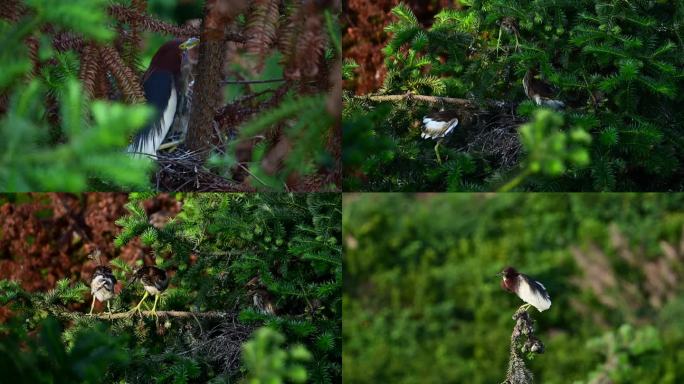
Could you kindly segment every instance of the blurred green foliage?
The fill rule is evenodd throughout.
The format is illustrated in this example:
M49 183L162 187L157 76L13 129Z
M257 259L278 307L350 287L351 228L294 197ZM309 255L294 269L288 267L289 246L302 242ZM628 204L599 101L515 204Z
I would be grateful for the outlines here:
M513 295L502 290L495 274L510 264L545 284L554 303L547 312L530 312L537 323L537 336L545 343L546 352L527 363L540 383L678 383L684 379L684 332L680 322L684 315L684 293L680 282L684 275L683 259L684 194L466 194L414 195L404 194L346 194L343 206L344 269L343 320L343 379L349 383L495 383L503 380L508 362L508 351L513 324L512 313L523 303Z
M91 102L85 97L78 82L78 61L72 52L57 52L51 48L50 36L40 30L48 27L76 31L86 39L102 42L110 41L115 35L107 26L106 1L79 0L67 2L31 0L24 2L31 12L14 24L0 19L0 47L0 92L9 98L8 110L0 120L0 134L4 139L0 141L0 189L6 191L79 191L93 189L149 189L148 175L152 165L149 161L133 159L124 152L129 136L142 127L152 113L146 106L127 106L119 103ZM41 40L40 61L53 60L57 65L42 68L29 80L33 68L25 41L29 36Z
M269 328L265 327L255 331L251 340L244 344L242 357L246 370L250 373L244 378L243 383L256 384L277 384L286 382L299 383L305 383L307 377L306 368L299 363L311 360L312 356L303 345L297 345L288 350L283 349L282 345L285 339L281 334Z
M534 120L521 126L519 130L520 140L526 155L521 172L500 188L501 192L509 191L524 181L525 177L534 174L541 174L551 176L560 176L570 167L582 167L588 165L590 161L589 152L586 147L592 140L591 136L580 126L575 126L568 132L563 131L564 119L562 115L546 109L534 111Z
M94 188L89 179L95 177L100 178L101 187L106 185L111 189L124 187L146 189L149 184L147 173L152 163L131 158L121 150L127 145L129 135L144 125L152 110L143 105L127 106L122 104L97 101L90 104L84 99L79 83L71 78L66 84L61 100L61 117L64 142L53 147L49 143L49 131L44 123L40 105L42 96L40 82L33 80L27 89L17 92L8 112L0 121L0 133L5 139L0 142L0 151L4 154L0 162L0 188L7 191L80 191ZM89 106L90 110L84 110L84 106Z
M78 333L72 347L66 348L60 337L62 331L59 322L50 316L40 323L38 336L30 337L18 322L13 321L4 329L9 333L2 336L0 347L0 369L5 379L11 378L13 383L103 383L105 369L113 366L125 368L130 361L130 357L123 348L126 341L126 335L112 337L103 324Z

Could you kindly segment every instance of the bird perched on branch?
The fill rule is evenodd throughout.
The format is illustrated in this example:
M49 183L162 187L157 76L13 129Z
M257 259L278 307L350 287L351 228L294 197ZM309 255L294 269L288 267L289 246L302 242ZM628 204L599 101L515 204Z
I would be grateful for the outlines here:
M88 257L93 260L98 264L95 269L90 283L91 289L91 293L93 297L89 314L92 315L96 298L99 302L106 302L107 304L108 313L111 315L110 302L108 301L114 297L114 287L117 281L112 272L111 268L103 264L101 260L101 255L99 249Z
M538 105L544 105L557 110L564 108L565 104L561 101L552 99L557 95L557 90L550 84L539 78L539 74L536 68L529 68L527 71L523 79L523 85L526 95Z
M263 314L270 315L275 315L275 310L272 302L272 298L270 294L266 289L266 288L261 281L260 277L256 276L249 281L249 282L244 286L248 288L248 293L251 297L253 302L254 307L258 310Z
M515 38L515 49L517 52L519 45L519 37L520 37L518 24L516 19L512 17L504 17L500 22L500 26L499 35L497 41L497 47L496 49L498 53L501 36L501 31L503 30L510 34L513 34Z
M459 124L459 119L455 111L439 111L425 116L423 119L423 123L421 137L425 139L436 139L437 142L434 148L438 163L442 164L438 149L439 146L446 136L450 134Z
M520 307L525 307L525 311L530 306L534 306L537 310L541 312L550 308L551 304L551 299L544 285L528 276L520 273L512 267L507 267L497 275L502 276L501 287L505 290L514 293L527 304Z
M196 62L195 54L190 51L199 44L199 39L191 38L185 41L177 39L166 43L160 47L153 57L149 67L141 80L148 105L155 108L156 114L151 123L136 134L128 148L128 152L137 155L146 155L155 157L167 134L171 131L172 125L181 124L180 120L184 117L184 127L179 127L184 131L187 127L187 117L189 117L190 97L192 82L191 66Z
M156 296L152 310L152 315L156 316L156 306L160 295L168 286L169 282L167 273L165 270L152 266L144 266L135 271L129 284L139 280L145 289L145 294L139 303L129 312L133 315L136 311L139 313L141 312L140 308L145 299L150 295Z

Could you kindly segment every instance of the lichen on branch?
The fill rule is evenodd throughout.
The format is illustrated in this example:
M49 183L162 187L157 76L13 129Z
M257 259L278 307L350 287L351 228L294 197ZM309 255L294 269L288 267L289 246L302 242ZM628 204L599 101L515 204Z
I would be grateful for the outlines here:
M534 334L534 321L526 310L521 307L515 313L512 318L516 321L511 337L510 353L508 370L505 379L501 384L529 384L533 383L533 374L526 365L523 354L535 353L540 354L544 352L544 344Z

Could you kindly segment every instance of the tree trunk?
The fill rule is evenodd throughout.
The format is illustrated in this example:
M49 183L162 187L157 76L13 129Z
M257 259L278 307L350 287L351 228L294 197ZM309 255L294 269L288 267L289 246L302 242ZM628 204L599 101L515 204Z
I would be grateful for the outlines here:
M225 27L248 5L246 0L208 0L205 4L205 17L201 31L199 52L198 71L193 90L192 110L188 129L187 144L189 149L198 152L203 159L208 157L214 142L218 141L213 119L218 106L222 104L222 95L220 87L221 81L221 69L224 41Z

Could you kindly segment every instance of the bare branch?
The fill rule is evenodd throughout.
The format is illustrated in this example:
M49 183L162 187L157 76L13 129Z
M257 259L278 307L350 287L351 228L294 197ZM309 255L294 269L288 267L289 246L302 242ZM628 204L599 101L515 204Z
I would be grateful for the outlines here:
M219 312L215 311L205 312L170 311L157 311L156 313L159 318L175 317L176 318L188 318L192 317L197 318L226 318L233 317L235 313L225 312ZM106 320L111 319L118 319L133 316L128 312L119 312L111 314L105 313L100 313L96 315L93 315L93 317ZM146 317L154 317L151 311L142 311L142 315ZM88 316L86 313L81 316ZM136 313L134 316L138 316Z
M509 363L506 379L502 384L529 384L533 383L533 373L526 367L524 358L521 353L525 354L530 352L540 354L544 352L544 344L534 334L534 322L527 311L522 307L515 312L513 318L516 322L511 337L511 341Z
M376 95L354 96L358 99L367 100L378 102L395 102L407 100L417 100L432 103L441 103L452 104L467 107L472 107L475 103L468 99L467 99L433 96L421 95L416 95L411 93L407 93L402 95Z
M287 80L282 78L281 78L279 79L255 80L224 80L220 83L224 85L229 84L258 84L267 83L282 82Z

